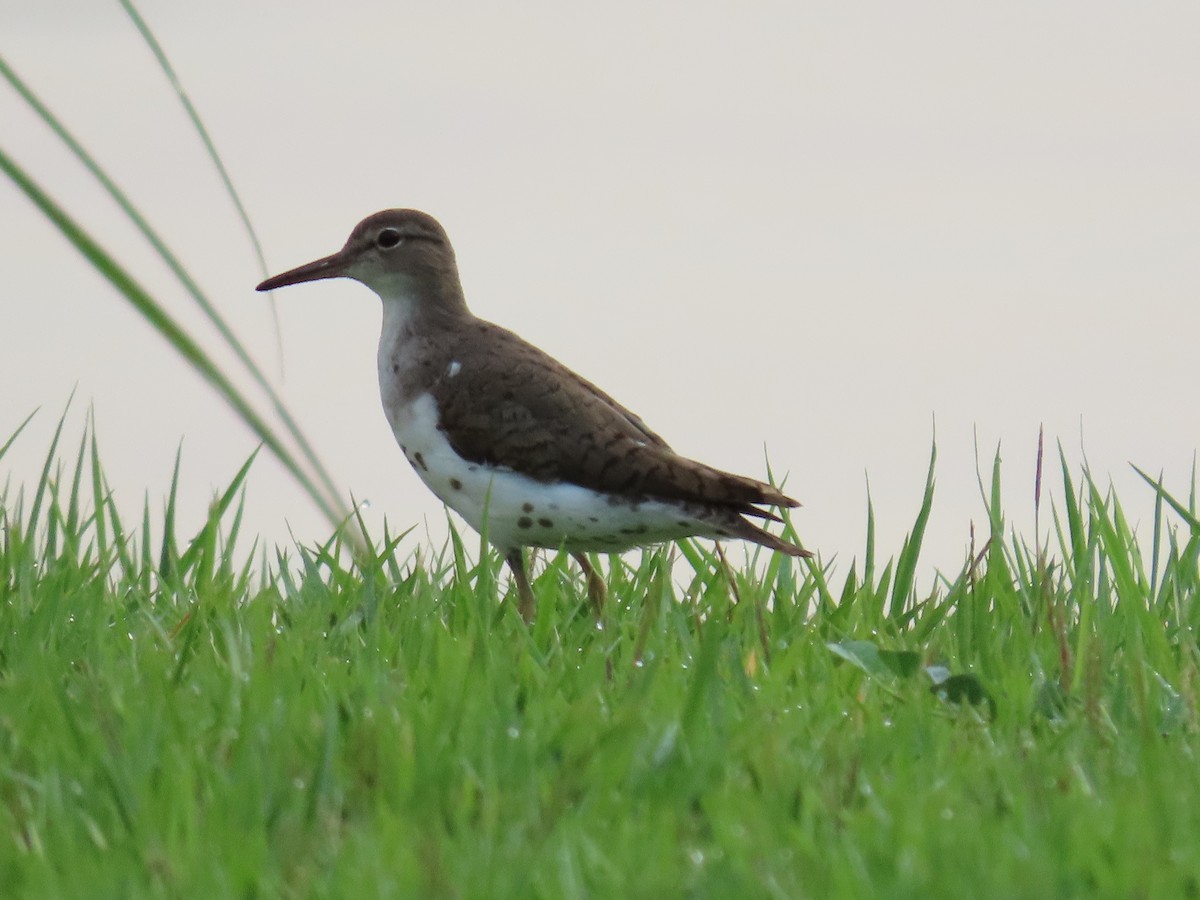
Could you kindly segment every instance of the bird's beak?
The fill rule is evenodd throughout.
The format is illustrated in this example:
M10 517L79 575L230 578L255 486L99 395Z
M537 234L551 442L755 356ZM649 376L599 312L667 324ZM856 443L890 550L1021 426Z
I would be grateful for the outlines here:
M258 292L270 291L280 287L329 278L347 277L350 260L343 250L334 254L298 267L265 280L256 287Z

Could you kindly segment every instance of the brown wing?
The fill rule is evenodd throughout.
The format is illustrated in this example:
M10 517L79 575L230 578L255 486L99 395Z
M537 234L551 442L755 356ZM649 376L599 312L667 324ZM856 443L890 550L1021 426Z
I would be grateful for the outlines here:
M451 359L460 363L456 376L443 375L432 388L440 413L440 426L457 453L472 461L504 466L544 482L559 480L631 498L673 499L727 506L738 512L765 515L751 505L795 506L799 504L767 484L721 471L678 455L636 416L599 389L509 331L485 322L452 350Z

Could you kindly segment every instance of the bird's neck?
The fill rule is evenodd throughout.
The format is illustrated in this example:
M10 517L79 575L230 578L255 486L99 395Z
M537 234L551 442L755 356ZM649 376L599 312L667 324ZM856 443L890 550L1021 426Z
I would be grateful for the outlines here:
M391 273L370 285L381 299L383 307L384 331L389 331L389 321L394 330L409 326L419 331L451 327L455 324L472 318L466 304L461 284L456 272L440 272Z
M470 325L475 319L466 306L457 278L451 283L432 284L409 278L396 278L383 285L373 285L382 301L382 319L378 355L379 381L385 409L395 429L394 416L423 391L422 387L444 363L442 358L453 341L453 333Z

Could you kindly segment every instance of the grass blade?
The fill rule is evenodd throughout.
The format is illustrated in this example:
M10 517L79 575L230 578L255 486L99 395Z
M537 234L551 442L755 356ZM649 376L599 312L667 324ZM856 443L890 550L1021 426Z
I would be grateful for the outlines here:
M124 193L49 109L0 57L0 74L76 157L122 210L184 287L268 398L270 403L325 490L327 499L317 502L318 507L329 517L328 507L336 512L329 521L335 525L348 514L340 500L340 494L327 470L292 415L240 341L183 266ZM0 166L18 186L28 194L32 181L4 155ZM306 474L299 482L306 492L314 496ZM61 228L61 224L35 199L42 212ZM94 259L84 252L85 257L98 268ZM257 251L257 242L251 234Z
M931 444L931 454L921 506L911 532L903 546L897 562L896 571L889 614L893 619L900 618L905 613L914 578L925 530L931 510L934 492L937 449L936 440Z
M87 259L219 394L298 482L330 522L336 525L345 517L336 498L323 494L271 428L256 412L244 396L197 343L143 287L15 163L4 151L0 149L0 168Z

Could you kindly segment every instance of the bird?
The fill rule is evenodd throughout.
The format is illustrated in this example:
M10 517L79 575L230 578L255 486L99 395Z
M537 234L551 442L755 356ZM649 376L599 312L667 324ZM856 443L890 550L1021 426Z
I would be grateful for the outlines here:
M433 216L414 209L388 209L363 218L338 252L264 280L255 290L262 292L321 279L350 278L373 290L382 300L382 326L376 358L383 411L403 454L425 485L502 553L517 586L519 615L528 623L534 618L536 605L525 560L525 548L566 549L579 564L587 580L589 600L600 616L607 593L586 553L610 553L690 537L743 539L793 557L811 557L810 551L774 535L751 520L783 521L772 509L797 507L799 503L771 484L721 470L678 454L640 418L599 388L510 330L475 316L467 306L454 251L445 229Z

